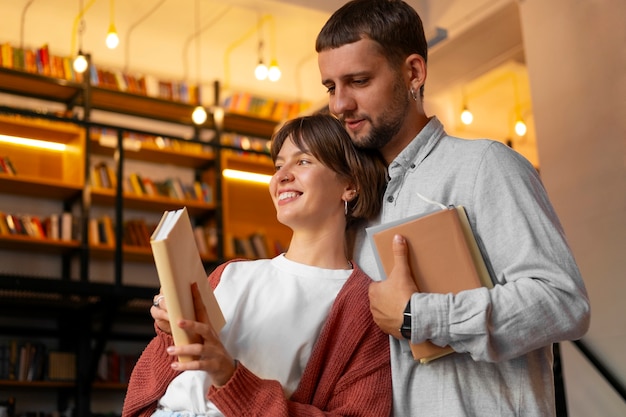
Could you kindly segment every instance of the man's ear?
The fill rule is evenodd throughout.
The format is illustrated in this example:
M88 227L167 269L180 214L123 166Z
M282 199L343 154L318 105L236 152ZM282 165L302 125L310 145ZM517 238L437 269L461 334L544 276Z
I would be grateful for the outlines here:
M417 92L419 91L424 84L426 80L427 72L427 67L423 57L418 54L411 54L406 58L405 63L407 69L407 73L409 81L410 88Z

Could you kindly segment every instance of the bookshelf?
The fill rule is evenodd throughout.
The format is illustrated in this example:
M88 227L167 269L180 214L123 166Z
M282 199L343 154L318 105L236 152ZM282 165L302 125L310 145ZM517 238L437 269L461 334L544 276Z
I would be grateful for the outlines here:
M43 220L46 214L72 212L76 230L69 239L0 233L0 258L13 260L0 268L0 333L5 338L23 341L45 339L53 348L75 353L77 374L74 381L28 381L0 380L0 394L18 394L17 411L25 411L21 395L43 392L54 399L51 409L63 411L69 404L77 417L91 415L91 402L94 395L110 392L123 395L126 385L122 382L102 382L97 379L98 364L112 342L135 343L138 353L153 334L152 321L147 311L158 285L127 283L127 264L134 268L154 268L150 247L125 244L123 224L133 216L160 217L163 211L186 206L195 223L215 227L216 249L203 257L207 271L236 254L227 250L226 236L248 236L258 231L286 246L290 232L277 223L267 187L225 180L220 173L226 167L271 174L273 169L270 159L258 153L223 149L219 136L226 132L269 139L278 122L243 114L226 112L220 131L210 119L200 130L192 125L190 116L193 108L191 104L90 85L88 81L81 82L0 67L0 94L12 96L11 106L0 106L0 135L25 137L65 145L65 151L55 152L0 142L0 157L8 156L16 167L16 175L0 172L0 212L38 216ZM123 185L129 174L136 171L146 172L148 166L166 176L169 171L185 172L187 184L197 181L210 185L212 197L208 202L197 198L137 194ZM114 222L115 242L104 245L90 240L90 220L107 212ZM193 131L193 137L152 132L126 124L128 116L142 120L164 122L181 126L181 132ZM93 184L94 165L105 160L116 177L117 184L107 188ZM124 122L117 125L94 122L89 115L95 110L124 115ZM24 98L52 103L49 112L43 112ZM104 279L95 279L97 263L108 266ZM210 143L200 139L203 131L213 131ZM167 138L171 146L163 146L154 138ZM137 137L150 138L137 144ZM150 173L153 180L165 179Z

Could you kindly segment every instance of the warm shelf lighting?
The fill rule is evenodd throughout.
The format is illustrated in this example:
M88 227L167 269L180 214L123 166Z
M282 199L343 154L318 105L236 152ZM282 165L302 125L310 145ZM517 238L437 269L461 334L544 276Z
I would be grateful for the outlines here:
M4 135L0 135L0 142L3 142L17 145L34 147L61 152L66 150L66 145L61 143L52 142L34 139L12 136Z
M199 105L194 108L192 115L192 118L193 122L197 125L202 125L207 119L207 114L206 110L203 106Z
M270 180L272 176L264 174L260 174L251 172L229 169L225 169L221 172L225 178L230 179L239 180L263 184L269 184Z
M214 122L216 128L220 130L223 128L224 122L224 108L220 106L213 106L212 109L213 118Z
M462 123L466 125L470 125L473 121L473 115L465 105L461 114L461 119Z
M268 77L270 81L275 82L279 80L281 76L281 71L279 67L276 59L272 59L268 72Z
M88 62L85 56L79 50L79 53L73 62L73 67L76 72L81 74L85 72L88 66Z
M516 121L515 126L515 128L514 126L515 131L518 136L524 136L527 132L527 127L524 121L520 118Z

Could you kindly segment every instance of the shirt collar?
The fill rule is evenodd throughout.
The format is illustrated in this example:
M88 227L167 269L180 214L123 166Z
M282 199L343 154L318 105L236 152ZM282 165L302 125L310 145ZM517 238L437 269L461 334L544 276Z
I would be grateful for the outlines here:
M414 138L396 157L389 166L389 172L391 177L398 170L404 172L410 169L414 169L432 150L441 137L445 136L445 132L442 123L438 120L436 116L433 116L420 132Z

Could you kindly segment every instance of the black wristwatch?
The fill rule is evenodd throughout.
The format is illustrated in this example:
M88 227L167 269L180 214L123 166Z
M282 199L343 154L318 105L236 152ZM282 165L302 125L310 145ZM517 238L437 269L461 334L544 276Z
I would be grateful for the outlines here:
M408 340L412 339L411 338L412 328L411 304L411 299L409 299L403 314L403 323L400 328L400 332L403 337Z

